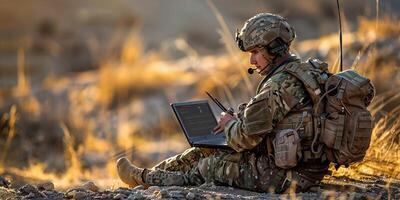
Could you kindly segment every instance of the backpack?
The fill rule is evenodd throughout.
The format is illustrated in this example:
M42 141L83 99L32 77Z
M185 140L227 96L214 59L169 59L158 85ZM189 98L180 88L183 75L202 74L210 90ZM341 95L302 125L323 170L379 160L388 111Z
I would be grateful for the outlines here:
M324 151L328 160L336 164L336 167L343 165L347 166L363 159L370 144L373 125L373 120L371 114L367 109L372 100L375 95L375 88L369 79L360 75L353 70L346 70L336 74L329 73L327 64L316 59L313 59L299 65L288 65L284 70L297 78L303 83L313 102L313 122L314 138L311 145L311 152L315 154L319 154Z

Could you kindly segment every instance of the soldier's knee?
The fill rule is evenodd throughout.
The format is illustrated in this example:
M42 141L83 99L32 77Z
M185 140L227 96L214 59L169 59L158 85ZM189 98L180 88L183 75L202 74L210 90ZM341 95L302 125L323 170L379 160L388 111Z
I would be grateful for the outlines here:
M211 157L208 157L201 159L198 164L198 168L200 175L204 178L205 182L212 182L214 181L215 169L215 158Z
M239 186L239 179L240 175L239 168L239 164L235 162L226 161L222 161L218 166L218 169L215 170L215 179L219 181L220 182L227 184L231 186L235 186L233 185Z
M240 175L239 174L239 164L237 163L224 160L219 160L218 158L214 157L208 157L201 160L200 161L198 165L199 172L206 182L217 182L225 184L232 186L237 184L236 182L238 179Z

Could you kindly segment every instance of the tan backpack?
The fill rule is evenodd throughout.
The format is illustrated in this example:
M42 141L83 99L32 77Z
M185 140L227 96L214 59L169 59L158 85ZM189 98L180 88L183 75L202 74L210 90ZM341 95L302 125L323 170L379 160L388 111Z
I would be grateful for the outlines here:
M298 78L303 83L313 102L313 109L314 139L311 145L311 152L317 155L323 150L325 151L327 158L338 166L343 165L347 166L352 163L361 161L365 155L370 143L373 125L372 117L367 107L371 102L375 94L374 87L369 79L360 75L353 70L348 70L335 74L329 73L327 64L316 59L314 59L300 65L289 65L283 70Z

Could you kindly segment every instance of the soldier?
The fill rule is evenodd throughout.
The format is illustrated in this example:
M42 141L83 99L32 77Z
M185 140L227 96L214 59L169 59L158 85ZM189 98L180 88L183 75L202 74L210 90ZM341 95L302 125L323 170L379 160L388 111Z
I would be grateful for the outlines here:
M312 108L313 104L302 82L292 75L284 70L287 66L299 67L303 64L298 57L290 53L290 46L295 37L295 31L282 16L262 12L247 20L242 29L236 35L236 41L238 46L242 51L250 53L250 62L261 76L265 76L257 88L256 94L248 103L240 105L237 113L233 116L227 113L222 113L218 125L214 130L226 135L228 145L233 149L229 150L202 148L191 148L180 154L163 161L151 169L144 169L137 167L124 158L119 159L117 163L118 173L121 180L131 186L140 184L165 186L172 185L198 185L208 182L262 192L272 192L281 193L287 191L292 185L296 192L303 191L318 183L328 171L329 162L322 151L314 151L311 144L314 138L312 118Z

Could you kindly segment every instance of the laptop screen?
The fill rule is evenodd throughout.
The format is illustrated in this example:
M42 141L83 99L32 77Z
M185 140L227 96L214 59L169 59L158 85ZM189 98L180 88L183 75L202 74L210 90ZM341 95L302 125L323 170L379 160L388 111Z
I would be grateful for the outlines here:
M212 134L212 130L217 124L216 120L208 103L205 99L204 101L196 101L171 104L181 125L185 132L191 137L203 136Z

